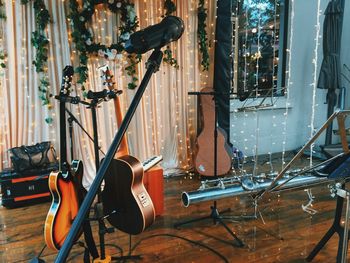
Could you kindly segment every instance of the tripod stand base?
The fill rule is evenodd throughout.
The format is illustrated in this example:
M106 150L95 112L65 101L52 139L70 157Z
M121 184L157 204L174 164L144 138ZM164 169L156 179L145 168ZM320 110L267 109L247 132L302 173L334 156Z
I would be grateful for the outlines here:
M214 224L218 223L222 225L231 236L232 236L236 243L238 247L242 247L245 245L244 244L233 232L225 223L223 220L227 219L231 219L230 218L226 216L227 217L220 216L219 212L216 205L216 201L214 201L214 205L210 207L211 211L210 215L193 219L175 224L174 223L174 228L178 228L183 225L208 219L213 219ZM229 209L222 211L222 213L228 212L231 210Z
M337 197L335 214L333 224L322 238L314 248L305 260L310 263L313 259L326 244L332 236L336 233L338 234L339 238L337 255L336 262L337 263L345 262L346 261L342 261L343 251L345 245L347 250L347 244L344 244L344 235L346 231L344 231L344 227L342 226L341 225L341 221L344 199L344 198L338 195ZM344 186L341 188L344 189ZM349 240L349 236L348 234L348 238ZM346 222L347 224L347 219Z

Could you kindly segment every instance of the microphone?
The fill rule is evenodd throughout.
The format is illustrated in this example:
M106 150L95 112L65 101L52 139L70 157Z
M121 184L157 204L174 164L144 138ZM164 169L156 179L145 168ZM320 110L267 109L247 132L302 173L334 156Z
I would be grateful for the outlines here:
M184 31L184 25L183 21L179 17L171 16L167 16L158 24L150 26L144 29L137 32L133 33L130 37L125 43L125 50L129 53L133 53L142 54L152 49L160 48L166 45L171 42L179 39Z

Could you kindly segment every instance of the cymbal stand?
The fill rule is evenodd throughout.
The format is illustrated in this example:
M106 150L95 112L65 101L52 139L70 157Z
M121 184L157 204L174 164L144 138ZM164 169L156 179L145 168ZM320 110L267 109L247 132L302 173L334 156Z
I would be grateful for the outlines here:
M224 220L233 218L230 216L222 216L219 212L217 206L217 201L214 201L212 206L210 206L211 211L209 215L207 216L197 218L186 221L181 222L174 224L174 227L177 228L183 225L204 220L208 219L212 219L214 224L218 223L223 226L226 230L233 238L236 242L239 247L243 247L244 244L234 233L225 223ZM218 104L216 96L218 92L212 91L214 92L189 92L188 95L206 95L213 96L214 104L215 105L214 112L214 150L214 173L213 180L218 179L217 170L217 148L218 126ZM221 212L224 213L230 211L229 209Z

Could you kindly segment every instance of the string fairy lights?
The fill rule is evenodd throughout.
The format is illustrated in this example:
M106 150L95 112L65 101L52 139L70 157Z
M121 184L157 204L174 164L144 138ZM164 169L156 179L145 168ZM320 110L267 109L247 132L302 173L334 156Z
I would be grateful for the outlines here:
M292 74L291 68L292 56L291 52L293 49L294 34L295 12L295 0L291 0L290 3L290 10L291 8L290 17L290 29L289 48L287 49L286 50L288 62L288 66L286 71L284 72L287 76L287 87L285 90L285 94L286 100L285 104L284 121L282 122L283 128L282 134L283 138L282 145L282 157L281 155L282 168L283 170L285 163L286 165L285 156L286 149L287 131L287 124L288 114L290 102L290 91L292 87L293 84L292 79Z
M272 73L271 94L271 104L273 105L270 110L271 114L271 122L272 126L271 126L273 130L276 130L277 125L276 121L276 117L275 110L276 106L273 102L274 92L277 88L277 84L275 84L277 81L277 77L275 77L275 63L276 57L275 52L276 54L277 34L276 30L277 28L277 16L278 18L277 9L279 3L275 0L274 3L274 9L273 28L273 32L272 30L273 38L273 47L272 68ZM272 153L276 144L273 133L272 131L270 134L270 149L268 153L269 159L267 163L265 164L269 165L270 169L270 173L273 173L274 171L273 163L272 158Z
M316 19L315 32L316 30L315 39L314 57L312 63L314 68L313 71L313 82L309 85L313 87L312 89L312 104L311 109L310 132L310 140L316 132L315 125L315 112L318 105L316 102L316 93L318 61L318 48L320 44L319 42L320 36L320 18L321 14L320 5L320 0L318 0L317 3ZM312 194L311 188L305 189L308 196L309 201L306 205L302 205L302 210L313 216L317 211L312 208L314 199L315 198ZM309 166L312 167L313 163L314 142L310 146L310 162Z
M315 29L316 33L315 40L314 57L312 61L313 67L314 67L313 72L313 82L309 85L312 86L312 107L311 111L310 130L310 138L312 138L316 130L315 127L315 111L317 106L316 101L317 76L318 64L318 50L320 43L319 38L320 40L320 17L322 12L320 8L321 2L320 4L320 0L317 0L317 5L316 22ZM313 160L313 154L314 144L313 142L310 146L310 167L312 166Z

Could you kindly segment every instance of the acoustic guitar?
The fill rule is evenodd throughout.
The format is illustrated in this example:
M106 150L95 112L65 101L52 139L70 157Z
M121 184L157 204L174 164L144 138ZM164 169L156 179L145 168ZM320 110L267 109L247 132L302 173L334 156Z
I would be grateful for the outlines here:
M59 171L50 173L49 178L49 187L52 197L52 202L45 221L44 230L44 234L46 245L53 250L59 250L63 244L64 241L78 212L80 204L83 198L82 193L83 188L82 184L83 166L81 161L76 160L72 161L71 168L68 164L67 159L66 132L65 109L65 96L69 96L69 89L74 71L71 66L66 66L63 71L63 78L59 96L60 100L60 167ZM80 233L77 238L81 235L81 230Z
M201 175L210 177L215 175L214 167L215 155L215 147L214 132L216 123L215 122L215 103L213 99L213 95L202 94L204 95L200 95L200 102L202 117L202 130L197 138L197 151L195 157L195 168L197 172ZM224 130L217 126L217 167L216 171L218 176L227 174L231 168L231 157L228 144L226 140L227 136ZM203 88L200 92L207 93L213 92L213 89L209 88Z
M113 159L104 177L105 185L102 195L104 213L111 225L126 233L135 235L142 232L154 222L155 218L155 212L153 203L148 193L143 184L143 179L144 171L146 171L162 160L161 156L154 157L142 163L134 157L129 155L125 155L117 159Z

